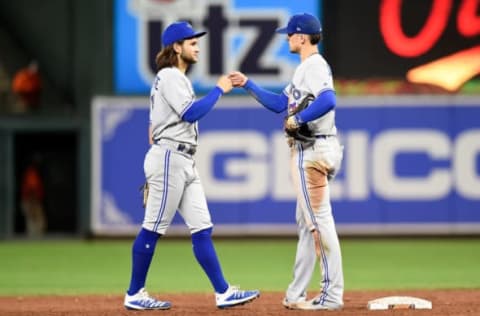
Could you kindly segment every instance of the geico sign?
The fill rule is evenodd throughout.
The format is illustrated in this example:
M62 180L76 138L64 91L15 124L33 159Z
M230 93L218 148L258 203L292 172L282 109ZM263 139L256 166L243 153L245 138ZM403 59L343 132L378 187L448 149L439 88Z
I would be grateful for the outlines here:
M453 190L462 197L476 200L480 199L480 178L478 162L480 155L480 129L472 129L461 132L452 140L450 136L441 130L429 129L392 129L384 131L373 136L364 130L352 130L342 135L342 141L346 148L342 167L344 172L342 177L337 178L331 185L332 198L339 200L368 200L372 194L386 200L435 200L446 198ZM275 132L271 138L262 133L250 130L245 131L227 131L205 132L201 135L197 163L208 198L214 201L250 201L268 198L278 201L295 200L295 193L292 187L289 172L289 151L282 132ZM420 154L427 157L430 163L419 167L413 162L410 167L414 170L422 169L421 175L400 175L396 173L396 159L400 154ZM438 166L439 161L450 161L449 166Z

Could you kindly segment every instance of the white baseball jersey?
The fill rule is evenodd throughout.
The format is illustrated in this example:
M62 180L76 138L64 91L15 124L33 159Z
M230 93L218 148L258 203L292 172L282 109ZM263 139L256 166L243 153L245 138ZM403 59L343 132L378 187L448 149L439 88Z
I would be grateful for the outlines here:
M190 80L175 66L170 68L164 68L159 71L151 88L150 98L150 121L152 129L152 135L154 140L163 139L168 139L197 146L198 131L197 122L191 123L182 120L181 117L193 102L195 98L195 95Z
M316 53L303 61L296 69L291 83L285 88L284 93L289 97L288 102L288 111L290 115L296 108L309 94L316 98L323 92L327 90L334 90L332 74L328 64L320 54ZM337 135L337 130L335 124L335 111L331 110L320 118L307 123L310 131L315 135Z

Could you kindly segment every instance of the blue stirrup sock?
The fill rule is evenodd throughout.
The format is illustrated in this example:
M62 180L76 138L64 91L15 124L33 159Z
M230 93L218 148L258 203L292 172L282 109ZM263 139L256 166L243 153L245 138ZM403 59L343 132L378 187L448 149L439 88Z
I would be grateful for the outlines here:
M133 295L145 286L146 279L148 271L154 252L157 241L161 235L155 232L149 231L143 228L142 228L136 238L133 244L132 249L132 271L130 284L129 288L127 292L128 295Z
M220 264L218 260L216 252L211 238L212 228L206 229L192 234L192 241L193 251L196 258L198 262L201 266L207 275L212 285L217 293L224 293L228 288L228 284L224 278Z

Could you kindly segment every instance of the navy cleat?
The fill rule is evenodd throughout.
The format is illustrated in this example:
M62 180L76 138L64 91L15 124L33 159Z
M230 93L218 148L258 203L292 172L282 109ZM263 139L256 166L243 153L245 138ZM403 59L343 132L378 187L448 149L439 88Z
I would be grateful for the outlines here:
M144 288L142 288L135 294L131 296L127 294L125 295L124 304L125 308L131 310L166 310L171 308L171 303L167 301L160 301L153 298L148 295Z
M222 294L217 293L215 294L217 307L222 309L244 304L252 301L260 296L260 292L258 290L244 291L239 289L239 287L233 286L229 286L226 292Z

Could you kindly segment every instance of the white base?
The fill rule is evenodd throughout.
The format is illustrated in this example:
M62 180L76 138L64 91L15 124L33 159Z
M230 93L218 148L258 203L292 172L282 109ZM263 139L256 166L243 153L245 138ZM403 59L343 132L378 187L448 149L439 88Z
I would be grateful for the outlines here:
M414 297L404 296L391 296L389 297L385 297L376 299L368 302L367 307L370 310L377 310L400 309L432 309L432 303L427 300Z

